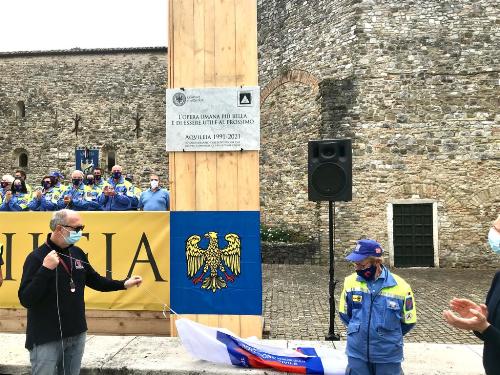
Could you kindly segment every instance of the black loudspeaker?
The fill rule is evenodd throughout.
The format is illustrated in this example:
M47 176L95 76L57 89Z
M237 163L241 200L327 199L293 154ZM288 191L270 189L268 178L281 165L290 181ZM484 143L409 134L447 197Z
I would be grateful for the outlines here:
M310 201L352 201L352 147L350 139L329 139L327 140L317 140L309 141L308 146L308 196Z

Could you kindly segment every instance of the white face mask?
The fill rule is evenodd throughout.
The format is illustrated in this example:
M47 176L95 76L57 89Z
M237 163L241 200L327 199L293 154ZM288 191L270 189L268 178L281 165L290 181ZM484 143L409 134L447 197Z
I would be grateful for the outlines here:
M159 181L155 180L151 180L150 183L152 189L156 189L159 185Z
M495 253L500 255L500 233L498 232L493 228L491 228L488 235L488 241L491 248Z

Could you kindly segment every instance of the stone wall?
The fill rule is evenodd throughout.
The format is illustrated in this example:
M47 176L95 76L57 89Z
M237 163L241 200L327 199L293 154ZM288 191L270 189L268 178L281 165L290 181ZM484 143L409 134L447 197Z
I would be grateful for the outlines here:
M150 171L158 172L162 181L166 183L168 168L167 154L164 147L165 131L165 114L164 91L166 84L166 48L150 48L146 49L105 50L80 50L45 52L0 54L0 148L0 173L12 173L18 166L18 156L24 152L28 154L28 165L25 169L30 183L38 185L43 175L54 169L59 169L68 175L75 165L75 148L86 147L100 149L100 164L107 169L107 154L114 150L117 163L123 166L125 173L132 173L139 186L146 187ZM23 118L18 109L17 102L24 102L25 114ZM74 132L76 114L81 117L78 133ZM135 130L137 112L141 118L139 135Z
M328 202L309 202L307 196L307 142L312 139L350 137L353 141L353 201L336 203L336 249L339 257L353 246L354 240L366 236L378 239L386 249L390 248L389 205L397 200L434 201L437 207L438 244L440 265L448 267L498 266L487 251L485 235L500 206L500 188L496 179L500 168L499 91L499 9L495 0L398 0L300 0L258 0L259 82L262 88L261 177L262 222L266 225L302 231L321 246L308 252L307 263L322 264L328 263ZM144 187L149 173L156 170L164 181L168 178L168 156L164 149L165 125L166 50L161 48L129 50L85 50L0 54L0 173L11 172L17 167L20 153L28 153L28 180L36 185L44 173L56 168L68 173L74 168L74 148L86 146L100 148L102 165L106 167L107 155L114 150L117 163L134 174L139 186ZM136 113L142 118L139 137L134 130ZM78 135L73 131L75 114L81 116ZM21 112L20 101L25 105L25 117Z
M500 12L494 0L471 1L345 1L339 2L270 0L259 2L259 29L260 83L267 96L263 96L262 155L260 177L280 187L276 190L262 189L263 217L267 225L280 225L317 234L322 245L317 258L321 264L327 262L327 203L307 202L307 140L314 138L334 138L349 137L353 139L353 201L336 203L336 247L340 255L353 245L353 241L363 236L374 237L389 249L388 204L398 199L430 199L438 203L437 217L440 266L499 266L487 251L485 236L500 207L499 189L495 171L499 170L500 138L498 107L499 65L499 32L496 26ZM292 140L300 160L287 167L287 147L269 147L277 136L280 140ZM311 96L306 96L304 79L286 80L289 71L301 71L303 76L316 77L317 91L309 84ZM282 197L295 197L292 210ZM302 108L303 114L299 116L296 108Z

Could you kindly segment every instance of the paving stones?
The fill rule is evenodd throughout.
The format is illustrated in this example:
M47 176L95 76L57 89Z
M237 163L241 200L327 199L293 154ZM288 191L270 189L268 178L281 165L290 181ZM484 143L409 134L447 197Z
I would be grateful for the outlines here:
M263 264L263 284L264 328L270 339L323 340L329 329L328 267L306 265ZM412 331L405 336L405 342L423 342L465 344L477 344L482 343L473 334L450 327L443 321L442 311L448 308L448 302L454 296L468 298L478 303L483 302L496 270L411 268L409 269L392 269L392 271L405 279L411 286L415 295L418 315L418 323ZM335 290L335 300L337 310L344 277L353 271L347 263L338 263L335 270L335 277L339 281ZM345 339L345 329L336 313L335 324L335 331Z

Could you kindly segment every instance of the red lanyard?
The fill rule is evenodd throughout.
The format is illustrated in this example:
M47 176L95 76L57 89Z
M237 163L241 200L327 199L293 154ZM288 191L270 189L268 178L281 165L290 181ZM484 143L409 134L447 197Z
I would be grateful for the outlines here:
M71 270L62 258L59 258L61 263L66 271L70 277L71 279L72 277L72 268L71 255L70 258L70 262Z

